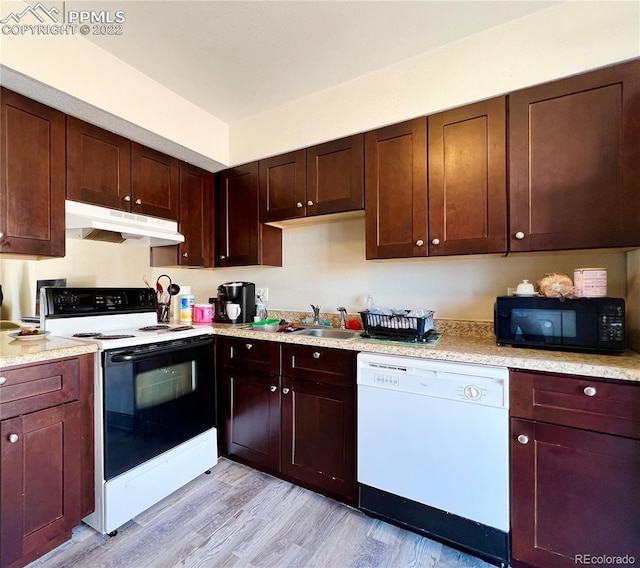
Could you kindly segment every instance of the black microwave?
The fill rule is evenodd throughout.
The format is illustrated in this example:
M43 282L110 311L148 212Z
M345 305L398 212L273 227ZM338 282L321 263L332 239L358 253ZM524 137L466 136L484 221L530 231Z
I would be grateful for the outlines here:
M625 304L623 299L615 298L582 298L564 299L535 296L530 297L504 296L496 299L494 310L494 332L499 345L578 351L609 354L622 353L625 349Z

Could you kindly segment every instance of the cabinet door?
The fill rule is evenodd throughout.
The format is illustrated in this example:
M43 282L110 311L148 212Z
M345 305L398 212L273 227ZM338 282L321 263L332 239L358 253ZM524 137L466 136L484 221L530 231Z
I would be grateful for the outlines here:
M180 230L185 237L185 242L178 246L178 262L179 266L208 267L212 265L213 231L213 174L191 165L184 163L180 163L180 189L179 224Z
M427 223L426 131L426 118L421 118L365 133L366 259L427 256L426 241L428 236Z
M511 477L512 481L512 554L514 567L520 562L537 567L569 568L581 564L597 564L596 556L640 558L640 487L637 482L640 469L640 440L620 437L513 418L512 427Z
M355 427L355 389L295 379L282 378L282 473L354 503L357 496L355 450L356 446Z
M0 145L2 149L0 157L0 252L27 255L61 257L65 255L65 115L60 112L4 88L0 88Z
M510 215L510 250L516 251L569 249L640 245L640 113L637 102L640 97L640 59L632 62L545 84L513 93L509 97Z
M249 164L230 169L216 174L216 201L215 205L216 227L215 255L214 260L216 266L238 266L261 265L282 266L282 229L261 224L258 217L259 201L258 162Z
M67 131L67 199L128 211L131 207L131 142L127 139L67 115L66 119Z
M307 149L307 172L306 215L308 216L358 210L364 208L364 174L363 133L350 137L325 143Z
M506 190L506 97L500 97L433 115L428 117L429 241L429 255L443 255L506 252L507 205Z
M72 528L81 522L81 439L80 402L74 402L1 422L0 450L2 459L0 464L1 482L1 565L6 566L21 559L20 565L27 564L70 538Z
M306 150L302 149L259 161L260 205L259 222L269 222L306 216Z
M132 142L131 150L132 199L131 206L132 212L178 221L179 207L179 161L175 158L168 156L157 151Z
M280 466L280 390L277 376L224 367L223 372L223 451L250 465L278 473Z

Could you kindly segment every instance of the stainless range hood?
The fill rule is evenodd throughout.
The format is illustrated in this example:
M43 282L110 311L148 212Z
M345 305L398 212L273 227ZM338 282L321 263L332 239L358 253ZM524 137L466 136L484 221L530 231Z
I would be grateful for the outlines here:
M130 244L152 247L180 244L185 240L184 236L178 232L178 224L173 221L126 212L68 200L65 205L66 236L74 238Z

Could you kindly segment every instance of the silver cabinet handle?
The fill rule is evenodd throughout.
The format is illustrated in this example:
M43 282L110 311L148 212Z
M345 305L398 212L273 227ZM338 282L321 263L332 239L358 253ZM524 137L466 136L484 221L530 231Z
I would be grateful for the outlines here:
M139 205L143 204L142 203L141 199L136 199L135 202L135 204Z
M188 258L188 252L185 252L181 255L186 258L187 256Z
M307 206L313 206L314 204L315 203L311 200L308 200L307 202Z
M13 433L8 436L8 439L10 443L16 443L19 441L19 437L17 434Z
M0 377L0 385L2 385L6 383L8 379L5 377Z
M221 260L223 260L227 257L224 255L220 255L219 258Z
M517 437L518 442L524 445L526 445L529 441L529 440L528 436L522 434Z
M123 197L123 199L125 202L129 202L131 201L131 197L128 195L127 195Z
M434 245L438 245L440 244L440 240L437 238L433 238L435 239L432 239L431 243Z
M0 234L0 240L4 235L1 231Z
M287 395L290 391L290 389L285 387L285 388L282 389L283 394Z
M417 245L415 246L422 247L424 245L424 241L420 239L418 240L417 240L415 244Z
M320 358L321 354L321 353L316 351L316 352L313 353L313 358L318 359Z
M597 392L595 387L590 386L586 386L583 391L585 395L591 397L595 396Z
M247 350L251 350L253 346L254 345L250 343L246 343L245 346Z
M269 387L270 391L272 392L276 392L277 388L278 387L273 385Z
M303 206L304 205L300 202L297 202L296 205L297 208L302 208Z
M519 231L514 234L516 235L514 235L517 240L521 240L524 239L525 235L523 232Z

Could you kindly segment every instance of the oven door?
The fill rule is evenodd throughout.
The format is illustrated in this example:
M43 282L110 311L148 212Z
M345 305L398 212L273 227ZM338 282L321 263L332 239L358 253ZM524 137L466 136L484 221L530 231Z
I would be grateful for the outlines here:
M111 479L214 427L216 422L213 336L186 338L136 347L108 350L103 353L103 429L105 480Z

